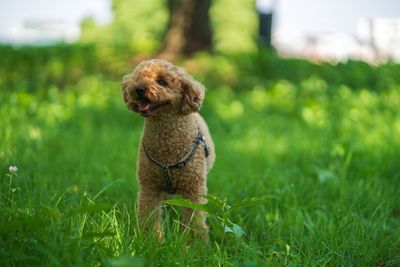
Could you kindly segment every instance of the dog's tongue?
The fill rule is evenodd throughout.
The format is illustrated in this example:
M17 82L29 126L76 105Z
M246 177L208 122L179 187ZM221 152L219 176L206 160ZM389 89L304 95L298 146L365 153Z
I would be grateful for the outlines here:
M138 103L138 108L140 112L145 112L150 109L151 105L152 104L146 103L140 103L139 105Z

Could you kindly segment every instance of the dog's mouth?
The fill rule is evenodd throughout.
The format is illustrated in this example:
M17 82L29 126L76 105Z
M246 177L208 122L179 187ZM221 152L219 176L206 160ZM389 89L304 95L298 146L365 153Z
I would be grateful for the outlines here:
M151 114L155 111L164 106L168 104L168 102L154 103L150 102L149 100L145 100L145 101L139 103L135 103L134 106L135 111L141 115L143 116L147 116Z

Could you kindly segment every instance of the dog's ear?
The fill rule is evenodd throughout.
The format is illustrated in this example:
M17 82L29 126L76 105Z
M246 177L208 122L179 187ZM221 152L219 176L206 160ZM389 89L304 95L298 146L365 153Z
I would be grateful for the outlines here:
M134 74L126 74L128 75L124 75L122 79L121 86L123 97L125 103L128 104L129 100L128 90L132 81L132 75Z
M192 112L197 112L201 107L204 97L205 93L205 89L203 85L197 81L194 80L190 78L191 79L183 79L182 83L182 103L181 110L183 114L188 114Z

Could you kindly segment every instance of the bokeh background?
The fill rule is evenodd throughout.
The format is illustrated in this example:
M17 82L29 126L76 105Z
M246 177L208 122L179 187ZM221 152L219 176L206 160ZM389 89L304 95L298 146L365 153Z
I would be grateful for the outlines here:
M294 0L257 1L198 0L138 1L118 0L78 1L0 1L0 265L5 266L274 266L298 265L323 266L400 266L400 161L400 5L396 0L368 1L316 1ZM136 152L143 122L142 118L127 110L123 103L120 90L121 77L132 70L140 60L154 57L166 58L184 67L208 88L201 113L208 123L216 145L217 160L208 180L209 194L215 196L225 217L209 214L210 245L206 247L196 244L189 246L182 240L175 212L166 213L166 242L161 243L144 235L137 226L135 215L137 186L135 175ZM260 205L239 210L254 196Z

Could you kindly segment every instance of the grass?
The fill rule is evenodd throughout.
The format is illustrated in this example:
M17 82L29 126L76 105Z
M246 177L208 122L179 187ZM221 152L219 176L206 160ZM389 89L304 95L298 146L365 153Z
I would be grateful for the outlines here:
M257 197L267 200L267 204L234 210L229 218L245 231L243 236L224 231L214 216L210 214L210 244L206 246L196 242L189 246L179 232L177 213L170 209L165 222L166 240L159 244L153 236L141 232L136 221L136 195L135 166L137 146L142 127L142 119L125 109L120 95L119 82L101 75L89 74L61 91L54 87L39 92L20 90L3 90L0 94L0 210L0 266L287 266L400 266L400 202L399 197L400 159L400 96L399 83L376 91L373 87L352 88L347 85L333 85L315 75L297 82L279 78L265 82L261 75L247 78L243 84L230 85L228 80L218 84L218 77L201 79L209 87L202 113L208 123L216 145L217 161L208 179L209 193L231 205L247 198ZM222 78L244 75L227 66L227 73L221 74ZM7 170L12 164L19 168L15 175Z

